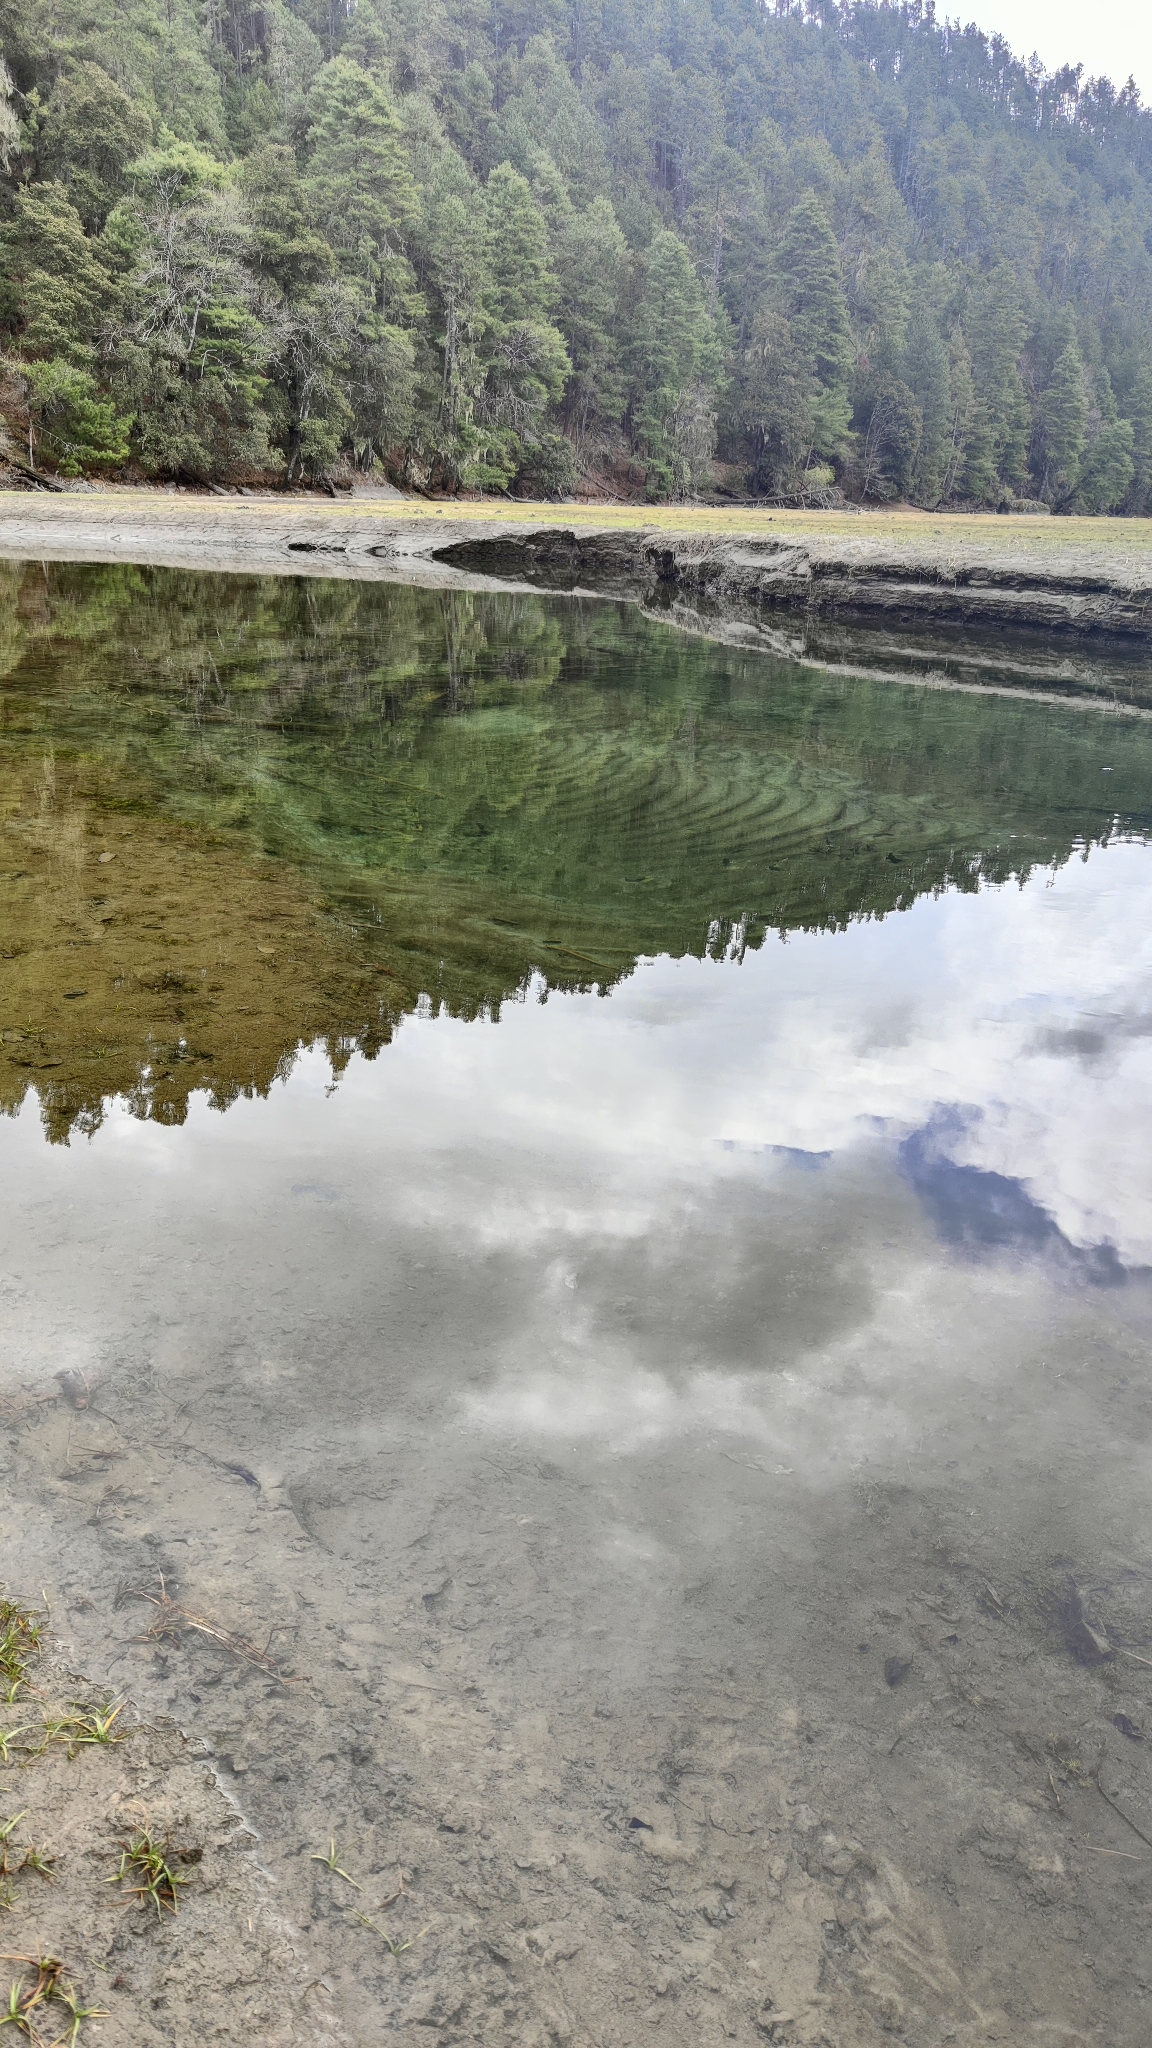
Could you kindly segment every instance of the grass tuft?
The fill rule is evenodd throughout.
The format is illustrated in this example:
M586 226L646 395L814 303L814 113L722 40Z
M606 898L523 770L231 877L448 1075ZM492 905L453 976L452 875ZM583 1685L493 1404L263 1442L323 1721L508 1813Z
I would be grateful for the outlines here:
M168 1859L172 1852L169 1837L160 1844L150 1830L145 1828L119 1844L122 1851L120 1869L106 1882L127 1884L130 1894L144 1904L152 1903L160 1920L165 1909L176 1914L178 1904L177 1889L188 1882L187 1876L174 1871Z
M47 1626L47 1613L41 1615L19 1602L0 1596L0 1704L11 1705L23 1694L32 1690L28 1674L30 1663L39 1656Z
M64 1975L64 1963L58 1957L6 1955L1 1959L28 1965L35 1974L30 1977L23 1972L11 1983L6 2004L0 2006L0 2028L11 2026L36 2048L46 2048L41 2026L53 2027L53 2038L47 2048L75 2048L84 2022L108 2017L99 2007L83 2005L72 1981ZM64 2032L56 2031L60 2015L59 2009L63 2010Z
M43 1724L43 1738L35 1754L42 1754L52 1742L60 1741L67 1746L70 1759L84 1746L113 1744L125 1739L130 1729L116 1726L119 1715L123 1712L125 1702L121 1701L110 1708L82 1707L73 1702L73 1712L59 1716L45 1716Z
M329 1852L325 1855L316 1853L311 1856L310 1860L319 1862L332 1873L340 1876L357 1890L363 1889L360 1883L341 1867L339 1859L342 1853L338 1848L334 1836L330 1840Z

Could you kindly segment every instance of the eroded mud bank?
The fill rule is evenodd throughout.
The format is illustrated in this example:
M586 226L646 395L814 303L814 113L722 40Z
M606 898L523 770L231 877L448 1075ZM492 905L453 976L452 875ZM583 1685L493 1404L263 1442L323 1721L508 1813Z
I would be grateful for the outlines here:
M1140 705L1152 704L1152 558L1143 526L1100 521L1089 543L1078 530L1038 546L1029 528L1053 522L946 522L909 535L861 520L859 535L824 532L777 515L751 515L747 534L566 524L542 506L541 517L454 519L431 507L398 516L390 506L261 500L227 503L141 494L121 498L71 497L46 501L14 495L0 501L0 557L119 561L342 578L402 580L440 587L519 586L601 593L630 601L708 637L762 645L789 658L880 674L928 676L958 685L1044 689Z

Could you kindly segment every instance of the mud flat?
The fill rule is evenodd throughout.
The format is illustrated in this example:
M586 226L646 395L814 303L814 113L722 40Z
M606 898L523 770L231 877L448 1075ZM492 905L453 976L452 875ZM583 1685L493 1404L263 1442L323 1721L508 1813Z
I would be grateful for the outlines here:
M439 587L536 587L626 598L686 629L826 666L972 686L1017 686L1140 704L1152 700L1152 522L1023 518L710 512L687 507L645 518L635 507L606 517L603 509L516 505L462 519L454 507L360 500L204 499L182 494L119 491L43 498L25 493L0 494L0 556L147 563L262 573L401 580Z

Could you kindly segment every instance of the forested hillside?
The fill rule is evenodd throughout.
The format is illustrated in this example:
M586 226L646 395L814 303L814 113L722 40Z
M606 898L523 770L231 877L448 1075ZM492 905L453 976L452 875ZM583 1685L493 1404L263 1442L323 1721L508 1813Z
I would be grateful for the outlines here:
M701 493L819 501L838 488L853 498L993 506L1038 499L1056 511L1152 513L1152 120L1133 89L1036 71L975 31L937 27L929 7L744 0L10 0L0 0L0 322L9 453L35 468L214 481L275 475L292 482L379 468L421 490L502 489L553 497L581 488L657 498Z

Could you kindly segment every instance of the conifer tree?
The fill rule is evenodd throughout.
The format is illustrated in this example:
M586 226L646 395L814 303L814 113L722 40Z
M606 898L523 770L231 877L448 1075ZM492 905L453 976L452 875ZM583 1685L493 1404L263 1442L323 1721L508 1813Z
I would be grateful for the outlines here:
M118 297L116 274L103 247L85 234L82 221L61 183L55 181L24 186L15 195L12 217L0 228L0 320L26 355L43 359L54 357L83 366L93 364L96 340Z
M419 454L427 459L429 475L439 465L458 476L481 377L479 353L489 287L489 246L482 199L462 159L446 146L437 153L432 179L424 194L419 234L419 274L433 315L433 345L439 360L429 394L431 415L418 441Z
M30 430L37 454L49 453L62 475L79 477L88 469L121 465L128 458L131 418L118 415L114 405L103 397L91 372L57 359L27 364L25 374Z
M1013 489L1025 483L1031 417L1019 366L1026 330L1019 285L1010 265L1001 262L969 292L963 323L971 354L974 380L994 478L999 485ZM991 500L996 496L996 486L991 478L969 494ZM986 464L982 454L979 464L971 465L973 477L984 474Z
M986 494L994 498L997 486L986 422L977 403L970 355L962 329L958 323L952 329L948 342L949 410L942 495L945 501L968 497L980 502Z
M1130 515L1147 517L1152 513L1152 365L1141 351L1129 367L1123 397L1123 413L1132 426L1133 438L1131 453L1133 476L1124 500L1124 511Z
M1090 514L1108 513L1121 503L1131 483L1134 472L1133 456L1134 432L1130 422L1120 418L1107 369L1099 362L1092 371L1093 403L1089 409L1087 442L1081 463L1076 492L1076 508Z
M749 456L749 486L754 496L788 496L800 491L816 433L810 403L811 377L784 317L764 307L756 317L740 357L730 396L729 422L745 439Z
M1076 493L1086 446L1088 410L1083 362L1074 332L1068 331L1053 368L1052 377L1040 396L1038 411L1043 444L1042 498L1062 508L1071 502Z
M558 489L578 449L587 464L632 456L652 493L707 485L715 414L724 407L725 449L757 493L829 485L908 491L920 501L992 505L1041 494L1057 509L1152 513L1152 117L1129 96L1085 89L1075 121L1051 120L1051 87L967 31L961 87L945 33L922 8L901 12L899 68L876 0L788 21L754 0L678 0L669 8L602 0L264 0L0 1L0 326L13 394L27 364L69 365L93 384L45 372L55 420L106 404L131 424L131 454L156 474L315 473L386 452L413 482ZM102 463L97 426L58 460ZM147 182L163 158L166 196ZM1045 109L1038 132L1022 110Z
M112 212L104 238L125 266L123 314L106 336L112 354L112 388L121 407L134 415L136 453L147 471L211 481L238 465L265 466L271 458L265 398L266 334L255 310L256 286L246 265L246 230L236 194L215 158L187 143L148 153L132 169L132 193Z
M835 455L844 445L849 427L848 389L852 363L851 327L835 238L825 206L815 194L809 191L793 206L774 263L778 309L784 314L799 352L808 365L814 386L811 399L816 451L823 456Z
M919 445L907 486L916 501L930 507L939 503L944 493L948 471L951 413L951 392L948 352L938 324L928 307L921 305L912 314L903 355L903 380L913 396L920 411L921 429Z
M677 236L667 231L657 235L646 254L643 285L634 316L632 355L635 422L639 446L648 459L648 491L653 497L669 491L682 495L696 487L714 446L714 415L704 395L719 373L720 351L716 331L687 250Z
M600 436L610 438L623 406L624 384L617 316L626 270L626 242L610 201L602 196L594 199L586 212L572 213L562 226L557 239L556 260L558 292L556 319L568 347L572 368L563 406L564 423L579 448Z
M283 144L271 143L247 156L240 180L250 227L251 260L257 273L288 301L331 276L335 266L331 249L312 221L294 152Z
M308 104L310 122L304 187L311 216L347 274L363 278L371 288L377 313L394 318L412 308L414 279L402 249L402 231L415 212L416 195L399 122L388 92L364 70L341 55L323 67L313 83Z
M97 64L86 60L70 68L57 80L44 113L36 147L40 175L61 181L90 233L99 230L122 191L125 169L152 142L153 124L147 111Z
M493 318L500 323L525 322L540 324L548 322L557 297L557 283L550 255L546 225L526 178L506 161L493 170L485 188L484 204L488 235L488 307Z

